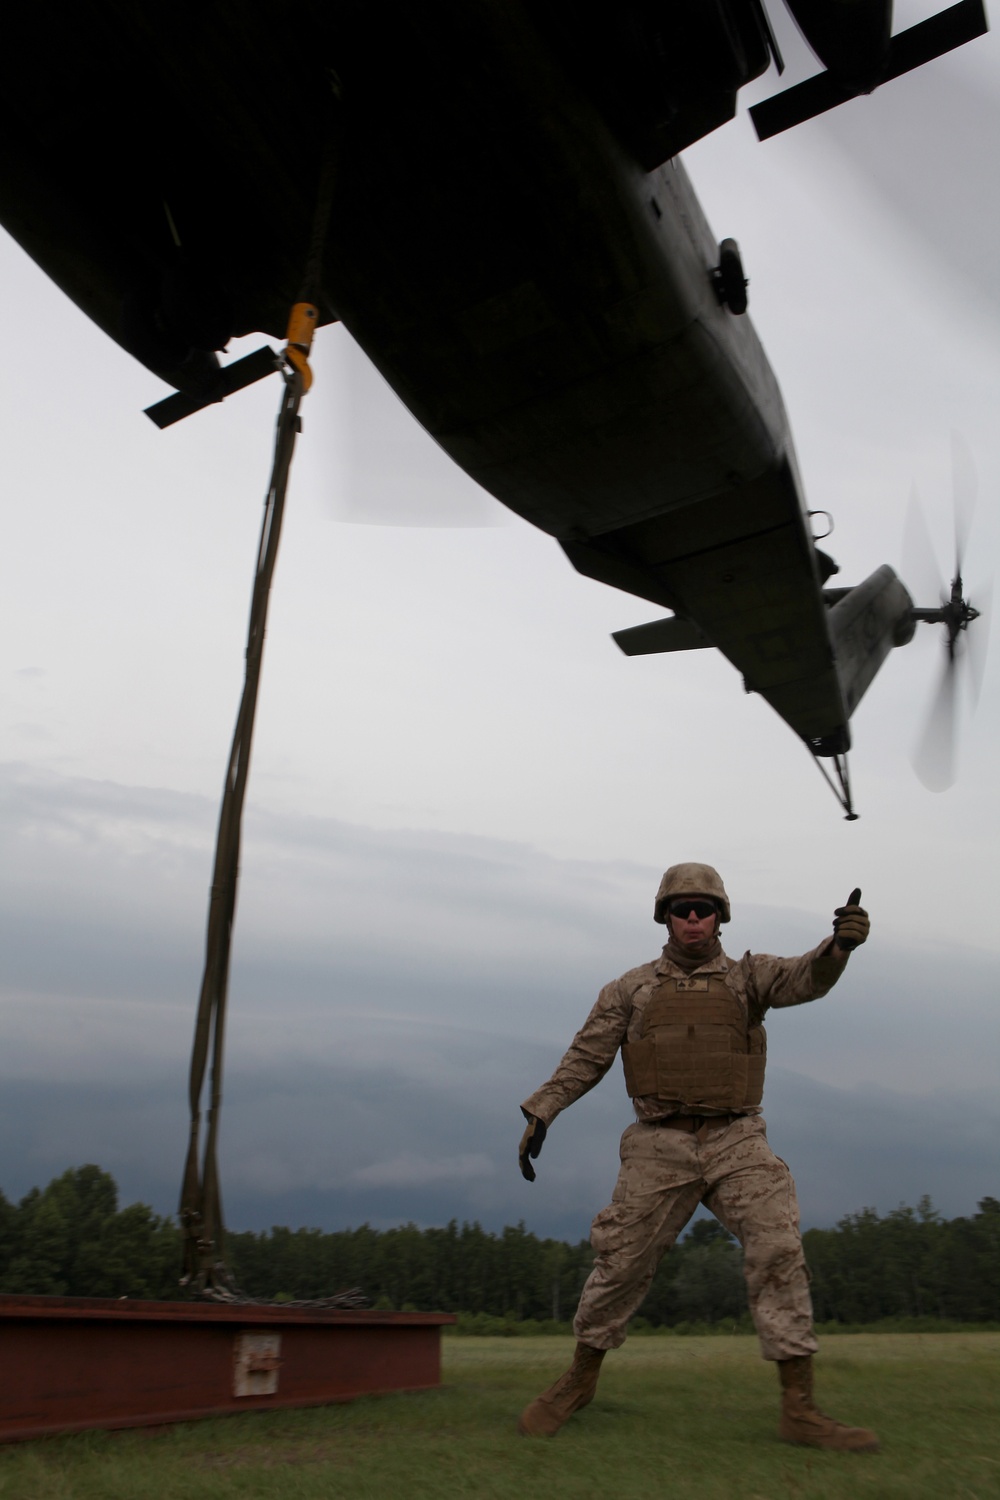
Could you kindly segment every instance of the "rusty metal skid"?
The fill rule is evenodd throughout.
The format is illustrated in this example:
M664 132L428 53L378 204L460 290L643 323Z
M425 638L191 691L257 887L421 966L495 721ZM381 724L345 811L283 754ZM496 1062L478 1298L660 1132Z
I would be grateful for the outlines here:
M261 1410L347 1401L363 1395L434 1388L440 1384L440 1330L456 1320L449 1314L350 1311L11 1295L0 1297L0 1355L5 1376L0 1384L0 1443L88 1429L164 1424L252 1409Z

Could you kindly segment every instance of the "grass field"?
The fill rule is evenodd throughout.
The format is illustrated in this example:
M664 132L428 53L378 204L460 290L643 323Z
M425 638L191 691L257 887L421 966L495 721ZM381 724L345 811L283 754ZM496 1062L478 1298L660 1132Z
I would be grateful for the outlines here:
M817 1364L819 1402L839 1418L875 1427L884 1445L879 1455L838 1455L793 1448L776 1441L777 1379L751 1338L635 1338L606 1360L596 1401L551 1441L522 1440L515 1433L517 1411L567 1364L573 1344L566 1338L445 1339L445 1381L440 1391L359 1401L350 1405L281 1413L245 1415L150 1432L94 1433L0 1449L1 1500L318 1500L421 1500L425 1497L486 1497L495 1500L755 1500L840 1500L939 1500L1000 1498L1000 1333L936 1335L852 1335L827 1340Z

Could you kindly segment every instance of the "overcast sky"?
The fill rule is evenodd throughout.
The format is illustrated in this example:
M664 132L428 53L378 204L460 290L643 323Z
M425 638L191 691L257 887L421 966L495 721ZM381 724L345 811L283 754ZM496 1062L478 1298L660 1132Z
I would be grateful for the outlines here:
M828 932L832 908L861 885L874 936L827 1000L771 1018L767 1113L772 1144L793 1165L807 1225L929 1194L949 1217L998 1192L998 898L1000 649L993 652L953 790L933 796L915 780L908 761L942 656L928 626L889 662L856 715L852 767L860 822L847 824L797 740L720 656L623 658L609 632L656 617L655 608L574 574L555 542L513 517L448 465L337 327L320 333L273 597L249 798L230 1015L221 1176L231 1226L439 1223L453 1216L581 1238L610 1194L628 1108L619 1068L553 1127L533 1187L517 1175L518 1103L548 1075L605 980L658 952L651 902L660 871L675 860L708 859L723 871L735 908L727 948L798 953ZM0 245L5 504L0 566L0 923L0 1188L12 1199L70 1166L93 1160L116 1174L124 1197L174 1210L186 1140L186 1079L219 792L238 698L250 581L279 391L272 380L160 434L141 413L164 388L93 327L8 239ZM833 513L841 583L858 581L883 561L899 567L906 505L916 483L946 572L950 561L950 433L961 432L975 456L980 498L966 572L972 594L996 570L1000 484L1000 309L992 261L999 234L1000 58L996 33L867 99L761 146L744 114L684 157L717 235L739 239L750 281L750 312L784 390L810 505ZM409 514L438 523L425 529L359 522ZM897 4L897 29L927 11Z

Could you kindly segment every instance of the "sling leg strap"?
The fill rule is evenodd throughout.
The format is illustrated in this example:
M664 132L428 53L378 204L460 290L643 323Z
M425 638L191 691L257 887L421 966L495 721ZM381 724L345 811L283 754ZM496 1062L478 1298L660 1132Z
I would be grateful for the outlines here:
M224 1232L218 1179L217 1146L221 1103L225 1020L232 934L236 907L242 817L257 702L270 589L278 548L288 477L298 429L298 412L305 385L300 369L287 370L278 420L274 460L267 494L252 597L246 654L245 680L224 784L208 913L205 965L197 1013L191 1064L189 1094L191 1125L180 1207L184 1260L183 1281L203 1289L216 1282L226 1286L230 1279L224 1263ZM211 1055L210 1098L203 1165L198 1164L202 1090Z
M277 555L289 473L300 422L299 406L313 379L307 357L319 316L322 260L332 206L338 156L339 133L332 129L326 143L302 290L290 313L287 342L281 362L284 386L278 417L274 457L266 499L252 595L245 661L244 685L223 789L208 914L205 963L196 1020L189 1081L190 1131L179 1210L183 1245L183 1285L193 1285L200 1291L231 1295L235 1290L225 1259L225 1237L218 1169L218 1140L221 1110L225 1022L232 936L236 908L242 816L247 783L271 584ZM210 1088L204 1152L200 1160L201 1100L210 1065Z

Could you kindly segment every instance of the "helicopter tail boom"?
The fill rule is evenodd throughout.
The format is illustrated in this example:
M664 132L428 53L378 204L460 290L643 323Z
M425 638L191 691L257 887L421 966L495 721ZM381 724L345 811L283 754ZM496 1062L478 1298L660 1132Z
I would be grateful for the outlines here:
M824 596L829 606L828 622L835 655L836 667L848 713L852 714L893 647L906 644L914 635L915 623L912 598L891 567L883 564L861 583L848 589L824 590Z

